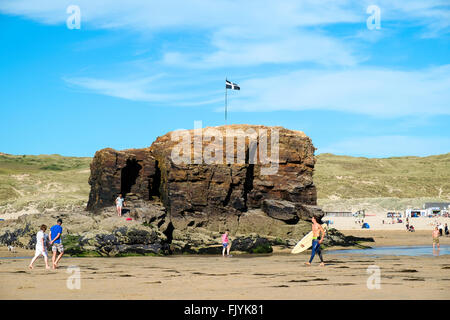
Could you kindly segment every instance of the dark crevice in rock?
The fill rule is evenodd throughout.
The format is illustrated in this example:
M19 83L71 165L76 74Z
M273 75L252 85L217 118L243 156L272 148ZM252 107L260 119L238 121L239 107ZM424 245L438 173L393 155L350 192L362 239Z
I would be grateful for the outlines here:
M149 200L152 200L153 197L157 197L160 198L161 193L160 189L161 185L161 170L159 166L159 161L155 160L155 172L154 176L150 179L149 180Z
M157 224L158 228L162 228L161 227L165 222L165 215L164 215Z
M248 199L248 195L251 191L253 189L254 171L254 164L248 164L247 170L246 171L246 175L244 183L244 191L243 195L244 203L244 208L246 208L242 211L247 211L248 209L247 201Z
M140 170L142 169L142 167L138 162L136 159L127 159L126 164L126 165L121 171L121 192L124 196L125 195L130 192L131 192L132 186L136 183L136 179L138 178Z
M231 180L232 180L232 176L231 167L230 168L230 183L227 194L223 202L223 205L224 207L228 205L233 191L234 186Z

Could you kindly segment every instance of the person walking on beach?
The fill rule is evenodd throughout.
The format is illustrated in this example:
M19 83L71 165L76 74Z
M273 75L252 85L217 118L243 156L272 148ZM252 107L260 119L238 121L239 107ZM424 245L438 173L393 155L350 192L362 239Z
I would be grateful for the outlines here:
M437 245L438 250L440 248L439 239L439 231L437 226L436 226L432 233L433 243L433 248L434 250L436 243Z
M222 243L223 247L222 254L224 258L225 256L225 252L227 252L227 256L230 256L230 251L231 245L230 247L228 235L229 235L229 230L227 229L223 235L222 233Z
M449 232L447 223L445 223L445 228L444 229L446 237L447 236L449 235Z
M50 245L52 245L52 253L53 251L52 260L52 268L55 269L57 268L58 264L64 253L64 248L61 241L61 237L63 228L61 227L62 221L62 219L58 219L57 224L51 227L49 236L50 240ZM57 253L58 251L59 253L58 257L56 257Z
M40 228L36 236L36 238L35 255L31 261L29 267L31 269L33 269L33 264L41 254L43 256L45 261L46 269L50 269L49 265L48 264L47 243L47 239L45 232L47 228L47 226L43 224Z
M322 255L320 245L322 244L325 234L325 232L323 228L317 221L315 217L312 217L312 233L313 231L312 249L311 256L309 262L304 263L309 266L313 260L316 253L318 254L321 261L320 266L325 266ZM318 239L320 235L321 236L319 241Z
M118 194L120 195L116 198L115 202L118 215L120 218L122 215L122 208L125 204L124 197L123 199L122 194Z
M440 236L444 235L443 234L443 226L439 221L438 228Z

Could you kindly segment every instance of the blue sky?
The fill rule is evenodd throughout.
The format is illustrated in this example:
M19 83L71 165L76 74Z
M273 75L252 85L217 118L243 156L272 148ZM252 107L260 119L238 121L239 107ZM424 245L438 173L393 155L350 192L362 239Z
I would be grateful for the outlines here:
M0 128L0 152L15 154L57 154L79 156L93 156L96 150L106 147L120 149L146 147L158 136L179 128L192 129L196 120L201 120L204 126L224 125L224 77L241 85L241 91L229 91L229 123L276 125L303 131L311 137L318 153L328 152L355 156L378 157L411 155L422 156L450 152L450 6L447 1L348 1L224 1L206 0L184 1L127 1L1 0L0 8L0 105L3 124ZM69 29L66 24L68 5L78 5L81 13L81 29ZM366 11L369 4L380 7L381 29L369 30L365 21L371 16Z

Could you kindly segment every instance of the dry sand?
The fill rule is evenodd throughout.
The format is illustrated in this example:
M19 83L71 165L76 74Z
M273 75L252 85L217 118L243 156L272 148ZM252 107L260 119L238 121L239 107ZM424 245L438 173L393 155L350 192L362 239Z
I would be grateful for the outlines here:
M55 271L44 269L43 258L39 259L34 270L26 269L30 259L14 259L13 256L31 255L32 251L20 250L15 254L8 252L4 246L0 251L0 256L8 256L13 259L0 259L0 299L7 299L433 299L450 299L450 255L413 257L403 256L391 256L377 257L362 255L354 255L324 254L327 267L319 267L317 261L310 267L304 265L310 254L293 255L282 253L267 255L237 255L230 258L215 256L130 257L122 258L66 258L61 261L61 268ZM419 245L430 244L430 232L385 232L364 230L352 232L353 235L374 236L377 245ZM368 277L367 266L378 265L381 271L381 288L369 290L366 285ZM76 266L80 268L81 288L72 290L66 288L69 266ZM450 238L441 237L441 244L450 244Z

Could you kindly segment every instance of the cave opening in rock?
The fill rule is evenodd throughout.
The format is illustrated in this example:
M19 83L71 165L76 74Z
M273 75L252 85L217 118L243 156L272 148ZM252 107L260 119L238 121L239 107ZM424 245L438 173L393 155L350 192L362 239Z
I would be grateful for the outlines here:
M131 192L132 186L136 183L136 179L138 178L140 170L142 169L142 166L140 165L136 159L127 159L126 164L126 165L121 171L121 193L125 196L126 194Z

